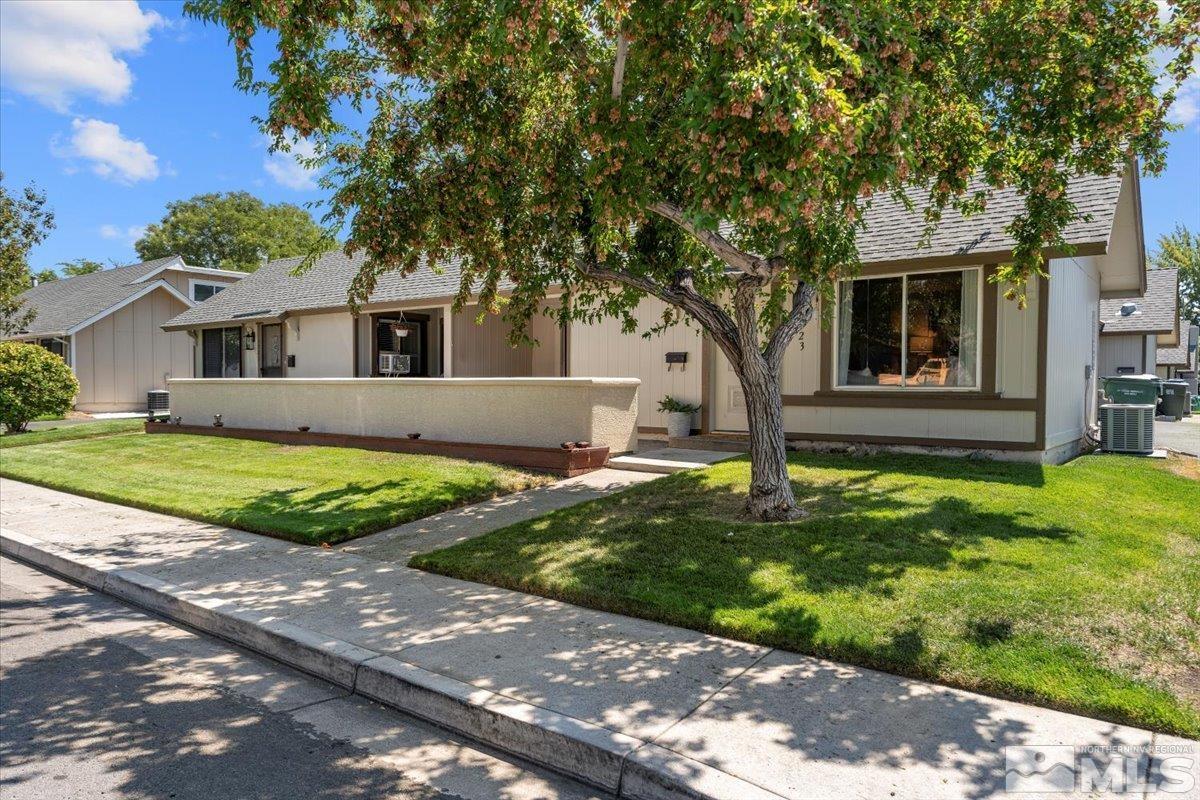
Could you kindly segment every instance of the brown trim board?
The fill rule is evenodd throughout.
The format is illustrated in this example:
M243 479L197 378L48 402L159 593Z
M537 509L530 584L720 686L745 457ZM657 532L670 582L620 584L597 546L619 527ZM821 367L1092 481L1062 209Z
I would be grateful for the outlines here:
M910 409L1034 411L1038 409L1036 398L1008 398L995 393L986 394L962 392L958 393L940 393L913 391L905 392L867 392L829 391L806 395L783 395L783 405L795 407L903 408Z
M838 442L904 446L935 447L980 450L1032 451L1041 449L1031 442L991 440L947 439L859 434L839 434L786 432L785 436L788 441ZM715 432L711 435L732 440L749 438L747 434L735 432Z
M1046 437L1047 399L1046 395L1047 385L1048 353L1048 322L1050 303L1050 283L1047 275L1040 275L1038 279L1038 296L1037 387L1036 393L1037 405L1035 419L1035 449L1044 450Z
M701 394L700 433L708 433L711 428L711 405L714 401L712 397L712 389L714 350L710 336L706 333L701 335Z

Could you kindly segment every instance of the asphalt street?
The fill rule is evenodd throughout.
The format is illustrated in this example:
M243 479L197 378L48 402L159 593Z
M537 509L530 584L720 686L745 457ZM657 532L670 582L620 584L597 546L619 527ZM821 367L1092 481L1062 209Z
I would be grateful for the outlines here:
M458 740L435 726L404 716L222 642L191 632L108 598L7 559L0 559L0 794L6 800L73 798L275 799L320 798L480 798L587 798L596 796L583 786Z

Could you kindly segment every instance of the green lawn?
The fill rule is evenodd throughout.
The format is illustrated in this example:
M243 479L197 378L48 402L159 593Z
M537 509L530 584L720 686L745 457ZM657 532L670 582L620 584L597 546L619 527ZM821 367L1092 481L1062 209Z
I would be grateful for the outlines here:
M912 456L855 457L807 454L791 457L791 478L811 517L795 524L755 525L738 519L750 471L742 457L705 471L675 475L411 560L413 566L627 614L1193 737L1200 733L1200 484L1150 460L1093 455L1056 467Z
M4 432L0 437L0 448L10 448L49 443L110 436L117 434L123 434L143 432L145 423L145 418L100 421L75 424L17 433Z
M548 482L549 478L495 465L430 456L384 453L346 448L285 446L255 441L175 434L149 435L142 434L49 443L7 450L0 457L0 475L104 500L230 526L310 544L339 542L455 507Z

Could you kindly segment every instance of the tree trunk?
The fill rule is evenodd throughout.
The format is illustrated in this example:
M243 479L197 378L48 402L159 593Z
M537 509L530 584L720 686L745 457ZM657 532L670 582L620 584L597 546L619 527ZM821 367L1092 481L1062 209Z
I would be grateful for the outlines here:
M788 474L779 376L758 353L752 352L745 356L738 374L745 398L750 444L751 466L751 483L746 506L746 513L759 521L770 522L793 520L807 515L797 505Z

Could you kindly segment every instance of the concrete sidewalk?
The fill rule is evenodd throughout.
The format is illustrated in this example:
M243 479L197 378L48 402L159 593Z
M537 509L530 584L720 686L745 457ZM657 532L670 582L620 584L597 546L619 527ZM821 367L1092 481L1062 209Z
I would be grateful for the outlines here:
M972 798L1005 796L1005 745L1143 746L1191 744L1135 729L550 601L533 596L436 576L355 554L304 547L241 532L107 504L6 480L0 482L3 551L281 660L351 690L628 798Z

